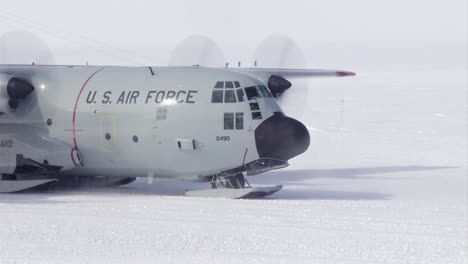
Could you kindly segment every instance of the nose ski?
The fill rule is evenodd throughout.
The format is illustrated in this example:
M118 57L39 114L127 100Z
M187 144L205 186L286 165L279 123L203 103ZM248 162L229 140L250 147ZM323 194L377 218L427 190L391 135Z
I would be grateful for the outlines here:
M262 198L273 194L281 190L284 187L281 185L262 187L252 187L248 181L245 178L243 174L234 174L236 175L223 176L215 175L212 180L211 184L212 188L208 189L187 191L186 190L185 195L190 197L209 198L243 199Z

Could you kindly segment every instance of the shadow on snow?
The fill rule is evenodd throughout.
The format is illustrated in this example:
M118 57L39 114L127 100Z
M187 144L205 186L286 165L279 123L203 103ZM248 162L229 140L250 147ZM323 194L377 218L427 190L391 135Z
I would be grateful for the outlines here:
M401 176L391 175L402 172L411 172L435 170L450 169L455 167L431 166L388 166L382 167L345 168L331 169L279 170L248 178L253 185L269 185L284 184L284 189L268 199L283 200L380 200L391 199L392 194L386 193L361 191L341 190L327 190L324 184L320 184L320 179L331 179L329 178L351 180L360 179L364 180L369 179L375 179L384 180L401 178ZM50 202L47 198L51 195L56 197L62 195L93 195L97 198L101 195L140 195L183 196L186 190L204 189L209 188L209 184L205 183L199 183L169 179L155 180L152 184L148 184L146 179L140 179L135 182L125 186L109 188L93 188L69 190L59 189L55 189L38 193L14 194L0 195L0 205L3 203L35 203Z

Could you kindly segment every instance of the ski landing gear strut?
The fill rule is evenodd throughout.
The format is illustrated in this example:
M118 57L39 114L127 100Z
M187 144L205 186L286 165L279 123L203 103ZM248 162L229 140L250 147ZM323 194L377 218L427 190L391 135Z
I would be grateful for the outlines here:
M189 191L185 192L185 195L193 197L220 198L236 199L240 199L259 198L274 194L282 189L282 185L273 186L269 187L252 187L242 173L232 175L224 176L214 175L211 183L212 189L199 190Z

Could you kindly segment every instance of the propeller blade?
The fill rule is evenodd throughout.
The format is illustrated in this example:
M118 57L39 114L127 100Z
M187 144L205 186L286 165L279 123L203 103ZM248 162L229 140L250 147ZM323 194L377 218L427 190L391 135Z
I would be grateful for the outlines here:
M286 35L278 35L274 34L267 37L263 40L256 50L254 56L256 67L267 68L289 68L304 69L308 67L302 51L296 42ZM277 93L282 92L278 97L278 100L285 113L290 116L298 118L302 117L308 97L308 81L304 79L296 79L292 81L292 87L289 88L287 84L283 81L291 81L277 78L269 81L273 84L279 84L283 83L284 85L273 88Z
M51 51L41 39L32 33L24 30L19 30L17 31L11 31L0 36L0 64L33 64L31 63L48 65L55 64L54 58Z
M223 67L226 62L224 54L220 47L211 39L205 36L199 35L192 35L185 39L180 42L173 51L170 57L168 65L171 66L190 66L197 65L211 67Z

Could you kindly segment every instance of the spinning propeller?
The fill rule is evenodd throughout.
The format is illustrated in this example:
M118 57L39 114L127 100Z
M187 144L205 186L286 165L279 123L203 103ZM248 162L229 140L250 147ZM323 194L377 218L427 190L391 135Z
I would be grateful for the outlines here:
M264 39L255 51L254 58L258 68L300 69L307 69L307 64L303 53L295 41L285 35L271 35ZM275 95L284 111L289 115L298 118L302 116L304 108L307 102L308 92L308 83L306 79L295 79L291 81L276 75L272 75L268 80L268 86L273 95Z
M32 33L25 31L19 30L17 31L11 31L4 34L0 37L0 64L23 64L27 65L36 64L50 65L54 64L54 59L50 50L43 41Z
M223 52L215 42L211 39L207 37L200 35L192 35L185 39L180 42L173 51L170 57L168 66L188 66L199 65L209 67L223 67L226 61L225 57Z
M11 31L0 36L0 65L19 65L23 64L27 65L36 64L54 64L54 59L50 50L43 41L30 32L24 31ZM4 114L9 111L13 111L18 109L21 101L27 98L35 89L28 80L31 76L27 71L12 67L13 68L7 70L8 74L0 74L0 114Z

